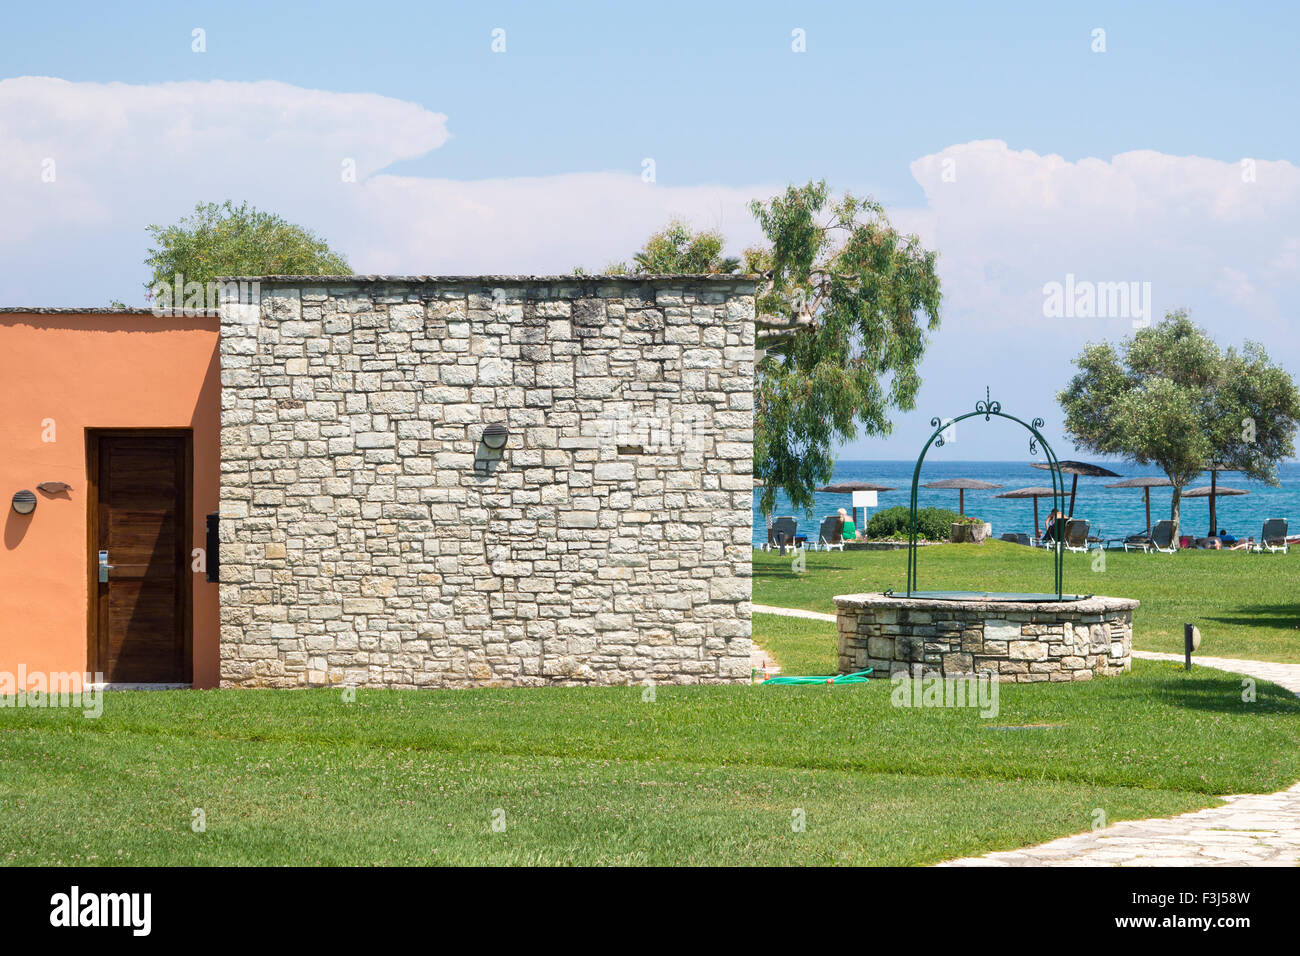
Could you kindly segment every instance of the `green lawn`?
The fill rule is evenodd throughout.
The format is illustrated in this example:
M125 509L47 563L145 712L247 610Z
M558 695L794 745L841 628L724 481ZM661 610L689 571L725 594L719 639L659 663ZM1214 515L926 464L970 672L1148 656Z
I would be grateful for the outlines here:
M0 860L9 864L618 863L685 864L806 863L913 864L1019 846L1090 828L1096 808L1112 820L1180 812L1216 803L1212 794L1277 790L1300 778L1300 701L1280 688L1260 684L1258 701L1243 704L1237 677L1140 661L1130 676L1077 684L1004 685L997 717L984 720L972 709L910 709L891 707L888 681L846 687L658 687L650 701L641 687L403 692L361 690L351 704L335 691L146 692L109 694L102 718L87 721L77 711L0 709ZM755 635L790 660L824 671L827 626L808 621L805 635L762 615ZM206 832L191 832L194 809L206 814ZM807 826L801 833L791 826L799 810Z
M1137 598L1142 604L1134 618L1134 648L1181 653L1184 622L1196 624L1202 632L1204 655L1300 663L1300 555L1263 554L1193 550L1169 554L1105 552L1105 570L1092 570L1098 553L1065 555L1065 591ZM793 572L791 559L772 552L755 552L753 600L758 604L834 612L833 595L895 589L901 591L906 587L906 552L809 552L804 573ZM1050 591L1052 576L1050 552L991 540L983 545L933 545L918 550L919 585L926 589Z

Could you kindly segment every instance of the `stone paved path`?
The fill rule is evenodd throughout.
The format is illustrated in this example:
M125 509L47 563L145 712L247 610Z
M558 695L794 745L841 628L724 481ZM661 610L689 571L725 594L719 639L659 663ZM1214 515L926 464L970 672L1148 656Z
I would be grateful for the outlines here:
M1300 866L1300 782L1287 790L1272 794L1225 796L1224 805L1169 818L1123 821L1099 831L1078 834L1031 847L948 861L940 866ZM1300 696L1300 665L1196 656L1192 664L1250 676L1273 682ZM834 622L834 615L754 604L753 611ZM1136 651L1132 655L1141 659L1183 661L1181 655Z
M797 617L833 623L836 623L836 616L833 614L763 605L752 604L752 613L762 613L793 617Z
M1083 833L1023 849L949 861L944 866L1300 866L1300 783L1275 794L1227 796L1224 805L1170 818L1119 822L1099 831ZM1203 666L1268 680L1300 695L1300 665L1209 657L1193 656L1193 666ZM1183 656L1134 650L1133 657L1182 662Z

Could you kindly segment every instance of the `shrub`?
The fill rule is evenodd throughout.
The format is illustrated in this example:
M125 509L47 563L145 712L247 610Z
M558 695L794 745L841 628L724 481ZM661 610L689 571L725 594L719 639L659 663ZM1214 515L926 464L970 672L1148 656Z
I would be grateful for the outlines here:
M902 505L881 510L873 515L867 524L865 536L870 539L907 538L909 531L910 509ZM951 533L951 525L962 519L958 513L947 509L930 507L917 509L917 537L935 541L947 540Z

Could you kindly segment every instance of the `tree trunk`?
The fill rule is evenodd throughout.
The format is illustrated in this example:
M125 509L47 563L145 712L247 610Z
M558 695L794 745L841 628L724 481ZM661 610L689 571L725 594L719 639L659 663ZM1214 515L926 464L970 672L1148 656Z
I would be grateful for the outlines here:
M1180 509L1182 489L1182 484L1175 483L1172 490L1171 515L1171 519L1173 526L1173 537L1172 544L1175 549L1179 548L1180 528Z
M1218 535L1216 510L1216 497L1217 471L1211 468L1211 491L1209 499L1209 506L1210 528L1207 536L1214 537Z

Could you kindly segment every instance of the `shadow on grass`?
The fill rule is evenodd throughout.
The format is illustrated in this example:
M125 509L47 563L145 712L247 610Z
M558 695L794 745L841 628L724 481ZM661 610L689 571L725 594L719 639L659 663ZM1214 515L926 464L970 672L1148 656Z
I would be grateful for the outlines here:
M1217 713L1244 714L1280 714L1300 717L1300 698L1284 688L1243 675L1197 667L1194 657L1192 672L1184 672L1179 664L1166 663L1160 666L1160 672L1148 676L1148 682L1138 697L1157 695L1163 704L1179 708ZM1248 679L1254 680L1255 701L1242 700L1245 687L1242 682Z
M795 572L792 567L794 553L788 553L784 558L774 553L775 558L761 561L755 560L752 567L753 577L803 577L807 572ZM817 564L811 569L817 572L830 571L863 571L860 565L844 560L828 560L820 555Z
M1217 616L1207 616L1205 620L1237 626L1271 627L1281 629L1300 629L1300 604L1288 603L1286 604L1270 604L1242 605Z

